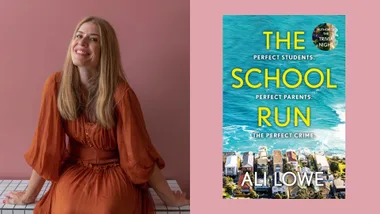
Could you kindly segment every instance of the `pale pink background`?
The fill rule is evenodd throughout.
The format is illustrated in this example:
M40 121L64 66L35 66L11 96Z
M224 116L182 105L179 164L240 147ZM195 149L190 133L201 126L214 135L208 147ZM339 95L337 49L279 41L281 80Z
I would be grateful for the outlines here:
M348 1L289 1L263 1L241 0L229 1L223 0L215 1L191 0L190 6L191 16L191 127L191 178L192 196L192 213L342 213L350 212L378 213L379 194L377 190L379 174L378 165L380 146L377 134L379 127L378 82L380 77L378 68L379 56L379 46L378 37L380 32L378 27L380 18L378 8L373 1L361 1L348 3ZM232 14L345 14L347 25L347 64L347 99L346 114L347 122L346 126L347 140L346 144L347 152L347 200L222 200L222 193L222 107L222 16Z
M30 145L37 122L43 84L48 76L62 67L70 39L77 23L87 15L94 15L102 17L109 21L114 27L117 33L121 47L123 65L130 83L136 92L142 105L148 129L154 144L167 163L164 173L168 179L176 179L184 190L189 193L190 177L190 127L189 48L190 33L189 28L189 0L166 0L154 1L140 0L96 1L92 0L78 1L74 0L56 1L45 0L33 1L25 0L23 1L2 1L0 8L0 95L1 99L0 112L0 179L29 179L31 168L24 162L23 155Z

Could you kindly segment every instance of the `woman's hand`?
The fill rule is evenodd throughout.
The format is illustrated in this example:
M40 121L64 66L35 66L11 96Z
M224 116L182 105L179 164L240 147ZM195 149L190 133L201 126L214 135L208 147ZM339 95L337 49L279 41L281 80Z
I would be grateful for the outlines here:
M173 191L173 194L174 196L172 201L166 203L167 206L179 207L183 206L190 205L190 200L186 199L186 193L182 193L179 191Z
M156 164L149 180L149 185L153 188L160 198L167 206L178 207L185 206L190 204L190 200L186 199L186 194L179 191L174 191L170 188L166 179Z
M5 204L6 204L25 205L33 203L35 203L35 200L33 199L28 198L25 191L10 191L9 193L5 194L6 199L2 202Z

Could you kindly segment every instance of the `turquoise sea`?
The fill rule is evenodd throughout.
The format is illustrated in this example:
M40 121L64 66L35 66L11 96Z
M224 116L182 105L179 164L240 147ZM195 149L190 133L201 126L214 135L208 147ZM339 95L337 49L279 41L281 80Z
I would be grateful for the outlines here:
M334 154L345 155L345 123L346 79L345 16L335 16L317 15L309 16L303 15L295 16L271 16L229 15L223 17L223 151L257 151L260 146L267 146L269 151L276 149L281 150L307 148L311 150L321 150L328 154ZM310 68L319 68L326 76L326 69L331 68L331 83L338 86L334 89L328 89L325 84L316 89L312 89L303 84L297 88L286 88L282 83L280 88L276 88L274 81L270 81L269 88L252 89L245 84L242 88L236 89L231 86L240 82L232 77L231 72L236 67L243 69L243 73L237 74L244 79L245 72L251 68L269 69L269 75L274 77L276 68L280 68L282 72L289 68L294 67L300 70L303 75ZM307 106L311 108L311 126L305 126L301 119L298 127L293 126L293 117L289 126L285 127L271 126L258 126L258 114L257 110L259 106L265 106L273 109L276 105L279 109L279 120L283 122L285 118L285 110L286 106L297 107L304 113ZM267 50L265 45L266 37L262 31L279 31L281 37L285 37L287 31L305 31L304 35L298 36L304 40L305 50L287 50L285 44L281 44L281 49L276 51L274 35L271 39L271 49ZM337 44L334 50L325 51L317 48L312 39L313 30L319 25L325 23L329 23L335 26L337 30ZM314 133L315 137L303 139L289 138L256 138L253 133L279 133L295 133L303 132ZM254 60L253 55L297 55L312 56L313 60ZM312 99L300 100L259 100L255 98L257 94L268 95L308 95ZM263 80L263 74L254 73L248 78L253 84ZM291 72L287 77L287 82L293 84L297 82L298 76ZM320 76L314 72L309 77L311 84L320 82ZM294 42L290 42L292 48Z

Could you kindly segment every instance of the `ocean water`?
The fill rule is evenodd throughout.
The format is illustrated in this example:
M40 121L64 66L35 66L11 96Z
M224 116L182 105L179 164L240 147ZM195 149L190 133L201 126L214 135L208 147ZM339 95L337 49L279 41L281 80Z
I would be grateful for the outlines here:
M223 17L223 151L257 151L259 146L267 146L269 151L276 149L282 150L307 148L311 150L323 151L327 154L334 154L345 155L345 119L346 79L345 16L256 16L231 15ZM241 68L244 72L237 75L244 79L244 73L251 68L269 69L269 75L274 76L276 67L281 69L281 73L291 67L295 67L303 74L310 68L319 68L325 75L327 67L331 69L331 83L337 85L337 89L328 89L325 84L316 89L312 89L302 84L296 89L286 88L282 83L280 88L276 88L274 81L270 81L268 89L263 87L256 89L249 88L246 84L241 88L237 89L231 85L240 83L232 77L231 72L236 67ZM303 114L308 105L311 110L311 125L306 127L300 119L299 127L294 126L292 116L290 125L286 127L270 126L258 126L258 106L266 106L272 109L276 106L279 110L279 119L282 123L285 119L285 108L288 106L292 107L297 106ZM262 31L279 31L282 37L286 36L285 31L304 31L305 35L299 36L304 39L305 50L287 50L283 43L280 50L276 50L273 36L271 42L272 50L265 50L265 36ZM334 50L324 51L317 48L312 41L312 34L315 28L321 23L331 23L338 29L336 38L338 42ZM254 138L253 133L262 133L291 132L313 132L316 137L303 139L287 138ZM292 55L312 55L314 60L264 61L254 60L252 56L261 54ZM311 95L311 100L256 100L256 94L270 95L279 94L290 94ZM263 74L252 74L249 79L253 84L263 80ZM287 81L293 84L297 82L298 76L294 73L290 73L287 77ZM309 77L310 83L318 83L321 77L313 72Z

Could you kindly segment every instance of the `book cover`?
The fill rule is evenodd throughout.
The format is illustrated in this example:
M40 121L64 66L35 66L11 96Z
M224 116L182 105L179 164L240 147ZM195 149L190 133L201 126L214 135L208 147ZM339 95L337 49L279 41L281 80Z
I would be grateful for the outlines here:
M345 199L346 168L345 149L345 102L346 98L345 83L346 64L345 15L224 15L223 20L223 199Z

